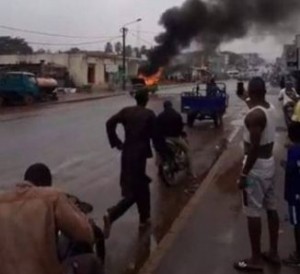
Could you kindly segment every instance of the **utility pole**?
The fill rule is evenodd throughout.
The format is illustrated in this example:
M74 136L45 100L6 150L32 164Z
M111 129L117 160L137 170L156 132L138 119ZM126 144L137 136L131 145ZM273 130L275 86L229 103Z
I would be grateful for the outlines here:
M142 21L142 20L143 19L139 18L135 20L126 24L121 28L123 44L123 52L122 56L123 61L122 68L122 88L125 92L126 88L126 53L126 37L128 30L126 27L126 26Z
M120 30L122 30L123 46L122 57L123 57L122 70L122 88L125 92L126 88L126 36L128 29L124 27Z

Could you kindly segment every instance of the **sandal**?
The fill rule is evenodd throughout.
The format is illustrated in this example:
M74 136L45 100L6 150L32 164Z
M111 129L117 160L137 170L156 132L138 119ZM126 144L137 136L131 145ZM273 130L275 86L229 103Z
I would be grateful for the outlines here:
M276 266L280 266L281 265L281 261L278 255L276 256L272 256L269 252L266 252L262 253L262 258L268 263Z
M263 272L263 267L261 266L250 264L246 260L242 260L235 263L234 264L234 268L239 271L250 272Z

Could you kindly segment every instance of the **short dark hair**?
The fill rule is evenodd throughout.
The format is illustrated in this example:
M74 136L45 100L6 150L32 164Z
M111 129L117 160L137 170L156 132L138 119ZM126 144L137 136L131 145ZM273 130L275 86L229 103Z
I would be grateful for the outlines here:
M249 83L248 88L249 95L252 95L256 97L263 98L266 94L266 85L264 80L260 77L255 77L251 79Z
M37 186L45 187L53 185L52 184L52 177L50 169L45 164L41 163L37 163L32 165L26 170L24 177L24 180L29 182Z
M290 140L294 143L300 143L300 122L292 122L288 127L288 135Z
M146 105L148 102L149 98L148 91L146 89L142 89L142 90L137 91L135 95L135 99L138 105L142 106L146 106Z
M172 102L170 100L166 100L165 102L164 100L164 108L167 109L174 107L173 106Z

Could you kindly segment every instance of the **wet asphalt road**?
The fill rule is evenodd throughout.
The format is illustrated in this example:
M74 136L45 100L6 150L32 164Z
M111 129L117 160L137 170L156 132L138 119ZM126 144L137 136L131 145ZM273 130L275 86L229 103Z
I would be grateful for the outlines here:
M93 215L98 223L102 226L102 216L107 208L117 202L120 197L119 182L120 165L119 161L120 153L111 149L108 143L105 130L105 122L110 116L126 106L134 104L133 98L126 96L111 98L89 102L43 107L32 109L23 108L12 112L8 111L0 115L0 187L4 189L21 180L25 170L30 164L37 162L43 162L50 166L53 172L55 184L69 192L74 194L94 205L94 211ZM197 123L194 128L187 130L193 153L195 170L199 178L195 183L189 182L182 178L179 182L178 186L170 189L165 187L158 181L153 160L149 160L148 173L153 178L152 187L152 208L153 224L151 229L142 233L138 233L138 217L136 207L132 208L129 212L114 225L111 238L107 241L107 273L113 274L133 272L141 266L143 262L161 239L170 226L174 219L196 189L226 143L226 139L230 139L239 127L242 115L243 104L239 102L233 94L231 97L230 106L224 120L224 127L216 130L210 122ZM173 100L175 107L179 107L181 87L160 92L158 96L152 96L149 106L157 112L161 110L163 99L168 98ZM235 82L229 82L228 87L229 94L235 90ZM121 127L118 131L123 134Z
M160 274L170 273L175 274L193 274L204 273L225 274L242 273L233 269L233 262L250 257L250 245L248 237L246 217L243 212L241 194L236 183L239 177L240 168L243 156L242 133L237 138L229 145L228 149L223 155L216 171L205 192L197 202L192 213L187 219L183 228L178 231L172 230L172 235L174 239L166 253L163 254L159 263L151 273ZM295 249L293 229L289 221L287 204L284 198L284 170L280 164L281 160L286 159L286 149L285 145L288 141L286 128L281 108L274 91L273 96L269 96L269 100L276 108L276 135L274 153L276 162L275 189L278 211L280 219L279 242L279 254L282 259L287 258ZM273 266L264 262L264 274L294 274L299 273L299 267ZM269 247L269 240L266 214L262 214L262 251L267 251Z

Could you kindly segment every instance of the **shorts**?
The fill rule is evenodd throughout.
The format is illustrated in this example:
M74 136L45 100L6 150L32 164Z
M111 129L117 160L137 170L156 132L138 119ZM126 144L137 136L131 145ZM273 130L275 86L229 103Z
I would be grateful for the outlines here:
M260 217L263 210L276 210L276 198L274 186L274 182L273 178L265 179L267 178L261 178L254 176L250 174L247 178L247 182L248 186L243 190L243 196L244 208L245 214L249 217Z
M289 205L289 219L291 224L295 226L295 225L299 225L300 223L300 205Z

